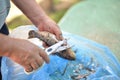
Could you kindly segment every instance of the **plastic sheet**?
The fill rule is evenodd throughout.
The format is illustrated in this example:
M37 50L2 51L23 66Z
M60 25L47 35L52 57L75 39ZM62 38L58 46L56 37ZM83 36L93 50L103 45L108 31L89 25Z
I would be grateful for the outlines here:
M76 54L76 60L74 61L70 61L66 60L54 55L55 56L51 55L49 56L50 58L50 63L43 66L38 70L35 72L29 75L25 74L24 72L24 68L18 64L14 62L8 58L7 57L3 57L2 64L2 70L3 80L120 80L120 64L116 58L113 54L109 49L109 48L105 46L100 44L77 35L65 32L63 32L64 37L66 38L70 38L68 41L69 44L72 45L73 45L72 48L75 52ZM18 27L25 30L27 30L26 31L31 29L35 29L35 27L33 26L21 26L23 27ZM39 46L41 46L40 43ZM20 31L19 28L18 30ZM17 33L20 34L22 33Z

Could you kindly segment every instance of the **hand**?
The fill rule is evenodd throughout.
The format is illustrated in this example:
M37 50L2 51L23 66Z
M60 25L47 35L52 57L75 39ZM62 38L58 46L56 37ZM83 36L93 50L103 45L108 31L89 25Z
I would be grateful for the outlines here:
M62 40L63 39L62 34L62 33L59 27L53 20L48 17L44 17L41 21L39 25L37 26L40 31L47 31L51 33L55 34L55 35L58 40Z
M43 63L45 60L48 64L49 60L49 59L47 55L44 51L44 50L41 49L35 45L30 42L26 40L17 39L13 39L11 43L12 45L11 49L10 49L8 57L15 61L16 62L24 67L27 72L32 72L30 71L35 70L40 67Z
M48 17L42 8L37 4L35 0L29 0L31 1L23 0L12 0L15 5L32 21L32 23L38 27L40 31L47 31L52 33L55 34L57 39L60 40L62 39L62 31L61 33L60 29L56 23Z

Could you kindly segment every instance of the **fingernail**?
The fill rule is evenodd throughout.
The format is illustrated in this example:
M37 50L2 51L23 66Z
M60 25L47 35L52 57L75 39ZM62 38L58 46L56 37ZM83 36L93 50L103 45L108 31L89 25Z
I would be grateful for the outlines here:
M34 70L32 69L27 69L26 72L32 72Z
M59 40L63 40L63 37L61 33L59 38L61 39Z
M28 68L30 69L26 69L26 72L32 72L33 70L33 68Z

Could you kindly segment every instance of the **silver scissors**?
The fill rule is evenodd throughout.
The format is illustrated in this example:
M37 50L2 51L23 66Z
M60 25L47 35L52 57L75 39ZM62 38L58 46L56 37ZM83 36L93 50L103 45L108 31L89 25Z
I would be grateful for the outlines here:
M64 50L70 48L70 47L67 43L67 39L63 39L65 40L60 41L57 43L45 49L45 51L48 55L56 53Z

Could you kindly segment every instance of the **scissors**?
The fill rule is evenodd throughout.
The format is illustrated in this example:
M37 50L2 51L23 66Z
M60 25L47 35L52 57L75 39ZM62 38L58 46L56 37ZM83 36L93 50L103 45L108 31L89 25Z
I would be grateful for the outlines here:
M60 41L53 45L45 49L45 51L48 55L55 54L56 53L67 49L71 47L67 44L67 39L63 39L65 40ZM43 65L39 68L36 70L31 71L33 72L27 72L24 70L25 73L29 75L30 74L36 71L42 67L45 63L43 63Z
M70 47L67 43L67 39L63 39L65 40L60 41L57 43L45 49L45 51L48 55L56 53L64 50L70 48Z

